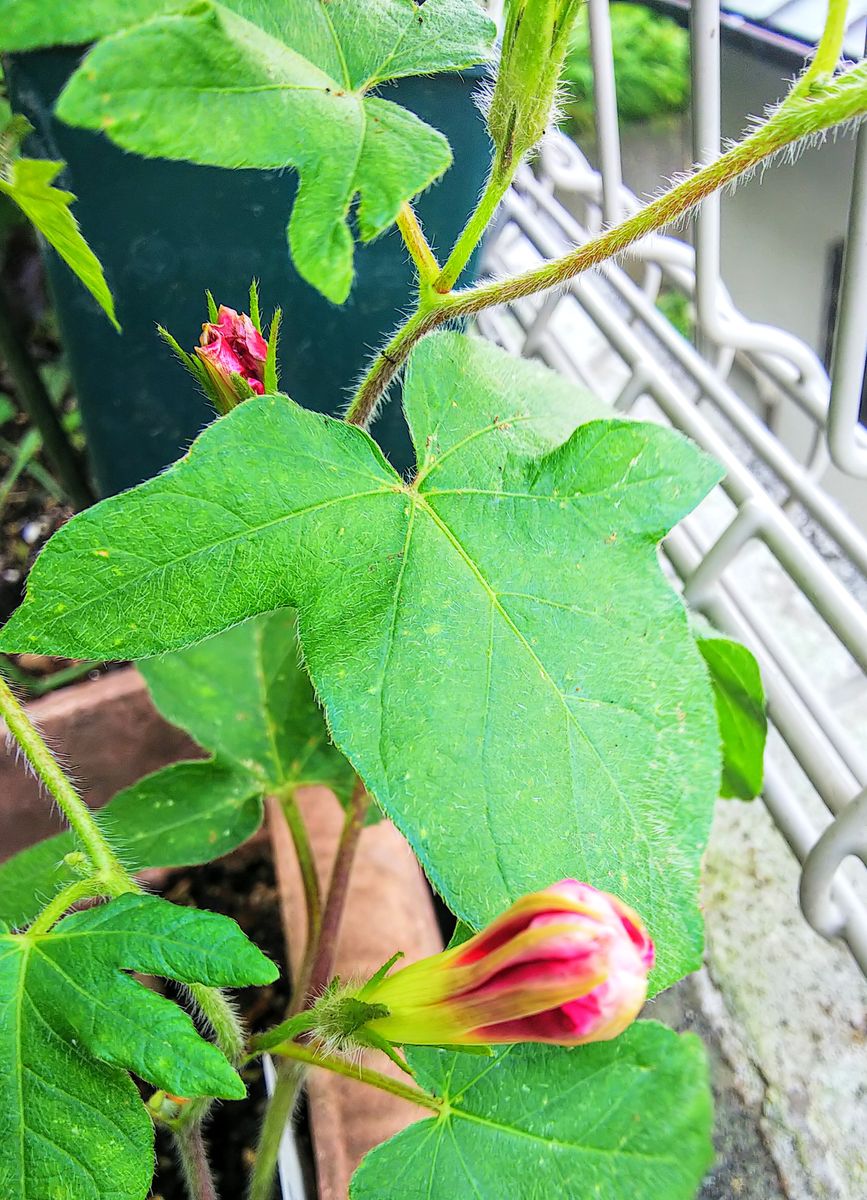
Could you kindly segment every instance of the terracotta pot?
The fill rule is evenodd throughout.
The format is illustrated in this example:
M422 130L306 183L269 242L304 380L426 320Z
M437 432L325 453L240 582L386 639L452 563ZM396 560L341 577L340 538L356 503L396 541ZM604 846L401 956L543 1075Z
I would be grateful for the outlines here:
M108 801L117 790L176 759L202 756L199 748L155 711L139 674L131 667L33 702L27 709L48 741L72 773L88 802L96 808ZM426 883L408 845L389 822L365 828L355 865L337 959L337 973L343 978L371 973L399 948L411 959L435 952L442 946ZM345 1200L352 1171L367 1151L425 1114L410 1103L352 1081L315 1070L309 1077L308 1096L320 1200ZM61 828L53 806L13 752L0 759L0 860ZM284 824L271 813L268 821L282 896L282 917L295 967L304 932L303 902L297 866ZM323 882L327 877L342 818L336 799L324 789L306 789L300 798ZM376 1068L398 1075L397 1069L376 1055Z

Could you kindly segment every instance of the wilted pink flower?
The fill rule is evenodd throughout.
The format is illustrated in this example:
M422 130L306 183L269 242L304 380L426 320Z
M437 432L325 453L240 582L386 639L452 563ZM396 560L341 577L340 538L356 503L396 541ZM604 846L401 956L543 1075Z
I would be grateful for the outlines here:
M370 1022L368 1028L392 1042L411 1044L446 1044L536 1042L574 1045L614 1038L634 1020L646 998L647 976L654 959L654 947L638 915L616 898L587 884L568 879L519 900L489 926L460 946L420 961L368 985L359 995L366 1003L384 1005L390 1014Z
M226 411L236 405L242 398L231 376L240 376L254 393L264 394L264 373L268 345L247 314L238 314L234 309L220 305L217 322L203 324L199 345L195 349L195 353L204 365L216 390L220 410Z

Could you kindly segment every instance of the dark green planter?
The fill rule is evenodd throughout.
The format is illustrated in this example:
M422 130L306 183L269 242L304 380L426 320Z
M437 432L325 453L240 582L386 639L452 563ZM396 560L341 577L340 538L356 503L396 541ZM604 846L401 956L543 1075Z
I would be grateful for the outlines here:
M158 338L154 324L163 324L187 348L196 344L205 313L204 290L210 287L217 301L244 310L251 276L259 277L264 317L278 304L284 312L280 348L281 387L299 403L322 412L340 413L372 349L395 327L411 300L412 272L397 230L356 249L356 280L348 302L339 308L329 303L296 275L289 258L285 229L297 180L293 171L232 171L143 158L121 151L104 137L63 125L51 115L56 98L80 58L81 50L57 49L10 56L8 78L14 107L28 116L36 130L27 152L67 161L64 183L79 197L74 210L88 240L104 265L124 332L119 337L72 274L51 253L48 270L98 483L103 494L121 490L155 474L179 456L213 413ZM382 93L411 109L448 136L456 160L450 171L418 201L418 212L435 246L445 250L453 242L482 187L490 161L490 142L472 96L478 77L471 73L402 80ZM373 433L401 472L412 464L412 451L398 403L388 404Z

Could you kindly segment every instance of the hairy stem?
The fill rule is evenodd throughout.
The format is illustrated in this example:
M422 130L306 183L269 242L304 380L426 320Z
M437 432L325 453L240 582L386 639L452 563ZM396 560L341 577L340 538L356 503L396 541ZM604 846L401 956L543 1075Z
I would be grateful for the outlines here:
M448 317L447 308L453 297L443 297L440 302L419 309L397 332L383 350L377 354L356 393L345 416L347 422L365 429L369 426L385 393L415 344L428 333L432 331Z
M114 896L142 890L113 852L88 807L78 795L48 747L29 719L7 684L0 675L0 715L37 775L56 801L90 861L92 872L90 878L76 881L53 898L30 927L37 933L45 932L73 904L84 897L99 895ZM244 1048L244 1039L231 1005L219 990L194 983L190 989L227 1057L234 1062L240 1061Z
M244 1056L246 1041L245 1032L232 1003L219 988L194 983L188 985L188 990L214 1034L215 1041L233 1066L237 1066Z
M433 284L440 274L439 264L425 235L416 214L409 202L404 202L400 207L397 218L397 226L417 269L420 281L426 284Z
M294 1109L303 1079L304 1069L300 1062L284 1061L279 1064L274 1091L270 1099L261 1130L249 1187L249 1200L271 1200L281 1138Z
M862 65L841 76L822 99L789 98L764 125L707 166L702 167L618 225L558 259L508 280L490 283L457 295L449 313L450 317L467 317L497 304L510 303L567 282L579 274L620 254L642 238L676 221L707 197L790 145L836 124L863 115L867 110L867 65Z
M75 881L66 887L51 900L28 928L30 934L40 934L48 932L55 923L78 901L103 894L103 885L99 877Z
M468 220L434 285L436 292L445 294L451 290L479 243L499 204L508 189L516 168L508 169L497 156L478 205Z
M189 1200L218 1200L218 1195L211 1170L201 1124L197 1123L175 1127L172 1134L185 1182Z
M752 170L784 149L842 123L863 118L867 110L867 65L860 63L824 86L820 94L790 94L768 121L709 165L700 168L621 223L557 259L507 280L492 282L441 297L439 302L420 309L410 318L375 359L351 403L345 419L364 427L372 417L381 399L418 341L447 321L469 317L491 307L512 302L563 285L580 274L626 251L632 244L678 220L707 197Z
M348 1078L356 1080L438 1112L442 1107L442 1101L420 1088L393 1078L381 1072L332 1056L323 1055L295 1042L289 1042L280 1047L277 1053L298 1063L313 1067L319 1067Z
M95 875L99 875L108 895L134 890L135 886L103 835L91 811L79 796L5 681L0 676L0 712L9 732L18 744L37 776L54 798L89 859Z
M305 995L316 997L323 991L333 974L339 936L355 856L371 799L359 778L356 784L347 812L336 853L322 918L321 928L305 986Z

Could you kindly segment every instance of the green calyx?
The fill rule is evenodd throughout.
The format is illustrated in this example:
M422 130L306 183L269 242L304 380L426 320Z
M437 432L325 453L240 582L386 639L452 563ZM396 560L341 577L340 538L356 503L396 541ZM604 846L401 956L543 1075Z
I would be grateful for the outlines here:
M389 1009L381 1003L367 1003L355 993L347 993L335 979L314 1007L314 1032L324 1043L339 1050L353 1046L369 1044L364 1033L365 1026L371 1022L389 1016Z
M571 29L580 6L580 0L508 0L501 59L488 117L488 126L496 148L497 162L501 169L508 170L539 141L549 123L556 99L559 79L569 40Z

